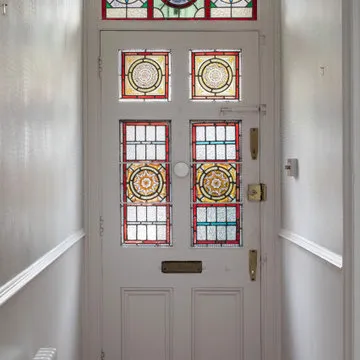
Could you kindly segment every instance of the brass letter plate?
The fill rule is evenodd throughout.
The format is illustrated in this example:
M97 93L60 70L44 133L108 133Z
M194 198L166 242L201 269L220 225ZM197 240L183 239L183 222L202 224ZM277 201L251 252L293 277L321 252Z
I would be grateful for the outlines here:
M161 269L163 273L202 273L202 261L164 261L163 260Z

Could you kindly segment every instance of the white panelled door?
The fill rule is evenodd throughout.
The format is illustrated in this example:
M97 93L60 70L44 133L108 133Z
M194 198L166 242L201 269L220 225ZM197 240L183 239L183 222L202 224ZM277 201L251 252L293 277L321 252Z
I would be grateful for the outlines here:
M102 94L101 134L102 142L102 204L105 230L103 234L103 345L107 360L260 360L260 268L255 281L251 280L249 272L249 250L260 250L260 203L247 201L246 192L248 185L259 181L259 160L252 158L250 148L250 130L259 126L259 61L257 32L149 32L103 31L101 37L102 70L101 74Z

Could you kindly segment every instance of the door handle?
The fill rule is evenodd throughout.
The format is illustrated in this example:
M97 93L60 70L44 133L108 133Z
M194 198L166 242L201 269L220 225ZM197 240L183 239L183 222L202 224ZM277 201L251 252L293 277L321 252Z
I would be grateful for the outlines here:
M257 269L257 255L258 251L253 249L251 250L249 250L249 273L251 281L256 281Z

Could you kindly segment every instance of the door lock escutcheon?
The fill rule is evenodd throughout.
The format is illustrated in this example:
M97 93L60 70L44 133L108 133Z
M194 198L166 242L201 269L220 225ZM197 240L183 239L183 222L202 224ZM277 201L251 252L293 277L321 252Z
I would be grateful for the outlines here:
M256 281L257 269L257 263L258 251L253 249L251 250L249 250L249 273L251 281Z
M267 200L267 188L266 184L259 183L261 184L250 184L248 185L247 196L248 201L256 201L258 202Z

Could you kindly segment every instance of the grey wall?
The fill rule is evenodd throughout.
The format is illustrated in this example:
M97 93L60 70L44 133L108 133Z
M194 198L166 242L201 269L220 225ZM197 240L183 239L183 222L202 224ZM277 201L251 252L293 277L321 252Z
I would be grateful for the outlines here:
M81 22L82 0L13 0L8 2L8 16L0 15L0 194L0 285L7 281L82 226L81 207L82 200L81 151Z
M342 100L342 45L341 0L282 0L282 164L285 165L285 158L299 158L299 178L295 180L284 175L282 183L282 228L341 255L343 247L342 169L343 143ZM343 342L342 336L343 326L343 294L342 271L308 252L284 239L282 245L282 302L283 360L342 360Z

